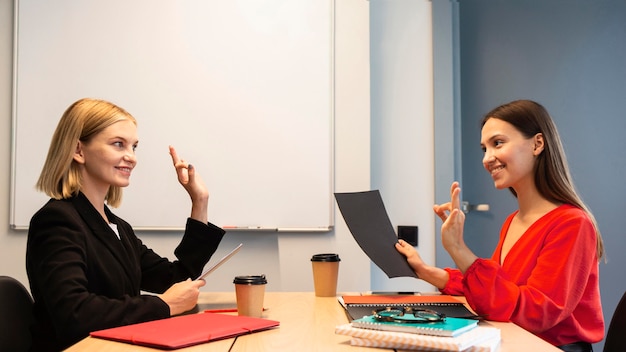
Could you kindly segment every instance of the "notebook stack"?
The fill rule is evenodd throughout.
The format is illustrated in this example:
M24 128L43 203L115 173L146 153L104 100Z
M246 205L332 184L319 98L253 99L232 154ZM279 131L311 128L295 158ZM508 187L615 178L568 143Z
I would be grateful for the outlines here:
M443 351L468 352L494 352L498 351L500 343L500 330L496 328L484 326L477 326L470 330L453 337L430 335L417 332L399 332L355 327L351 324L344 324L336 327L335 333L338 334L351 336L351 345L406 350L432 351L445 352Z
M344 335L351 336L351 345L358 346L376 347L392 349L430 351L483 352L495 352L499 349L501 337L499 329L492 327L479 325L475 316L466 316L466 312L462 310L457 311L459 317L451 317L447 315L442 321L428 322L383 321L370 310L368 315L353 319L351 323L337 326L334 333ZM353 315L356 307L362 308L366 304L370 307L379 307L384 297L344 297L342 302L348 311L352 304ZM451 301L449 297L442 296L438 298L443 302L431 302L425 297L401 298L393 296L393 300L414 300L403 304L413 303L413 307L423 307L427 305L431 309L444 302L447 307L458 302ZM379 303L369 302L361 302L364 300L379 301ZM356 300L362 301L357 304ZM346 304L345 299L350 303Z

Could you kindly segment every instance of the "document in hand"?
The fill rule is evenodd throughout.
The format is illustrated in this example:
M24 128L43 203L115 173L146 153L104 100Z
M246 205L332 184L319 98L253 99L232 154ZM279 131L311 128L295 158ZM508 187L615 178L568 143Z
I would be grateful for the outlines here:
M91 332L90 336L138 345L164 349L176 349L259 331L278 326L280 322L266 319L213 313L201 313L174 317Z
M351 295L344 295L339 298L351 319L356 319L371 315L374 310L389 307L408 307L430 309L446 315L447 317L464 318L479 318L475 314L470 311L462 302L452 296L444 295Z
M340 211L352 235L360 247L373 262L391 278L396 277L418 277L404 256L396 250L395 245L398 239L387 213L379 191L373 191L346 193L334 193Z

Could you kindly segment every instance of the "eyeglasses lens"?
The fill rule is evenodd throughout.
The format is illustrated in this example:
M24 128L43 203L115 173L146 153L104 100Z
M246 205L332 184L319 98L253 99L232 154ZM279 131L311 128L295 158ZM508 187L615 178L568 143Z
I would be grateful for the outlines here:
M424 323L442 321L445 319L445 315L438 313L435 311L427 309L416 309L409 307L402 308L388 307L373 312L376 318L381 321L390 321L410 323Z

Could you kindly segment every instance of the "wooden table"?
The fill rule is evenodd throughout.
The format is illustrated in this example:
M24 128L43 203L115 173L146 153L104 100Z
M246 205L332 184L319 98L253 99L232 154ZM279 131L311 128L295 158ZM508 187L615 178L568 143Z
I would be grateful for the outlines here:
M314 292L266 292L265 297L265 311L262 317L280 321L280 327L269 330L185 348L176 351L230 351L234 352L293 351L375 351L380 352L384 349L349 346L350 336L338 335L334 333L335 326L349 322L346 313L335 297L315 297ZM501 329L502 341L500 352L519 352L536 351L547 352L560 350L512 323L481 322ZM155 349L88 337L66 350L71 352L80 351L106 352L129 351L161 351ZM202 292L198 306L200 311L208 309L234 308L236 304L234 292L216 293Z

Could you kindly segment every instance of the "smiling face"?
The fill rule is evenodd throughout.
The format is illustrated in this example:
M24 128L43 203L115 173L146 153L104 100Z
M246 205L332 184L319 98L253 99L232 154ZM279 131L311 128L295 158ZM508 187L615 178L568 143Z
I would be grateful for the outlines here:
M543 138L540 133L528 139L511 124L498 118L491 118L487 120L482 129L481 138L481 146L484 152L483 163L484 167L490 174L494 182L494 186L498 189L503 189L511 187L518 193L526 186L530 186L534 187L534 179L535 157L540 154L543 149Z
M80 190L86 193L97 193L105 196L110 186L125 187L129 185L131 173L136 164L135 149L138 143L137 128L134 122L130 120L121 120L109 126L86 142L79 142L73 159L81 165L82 186Z

